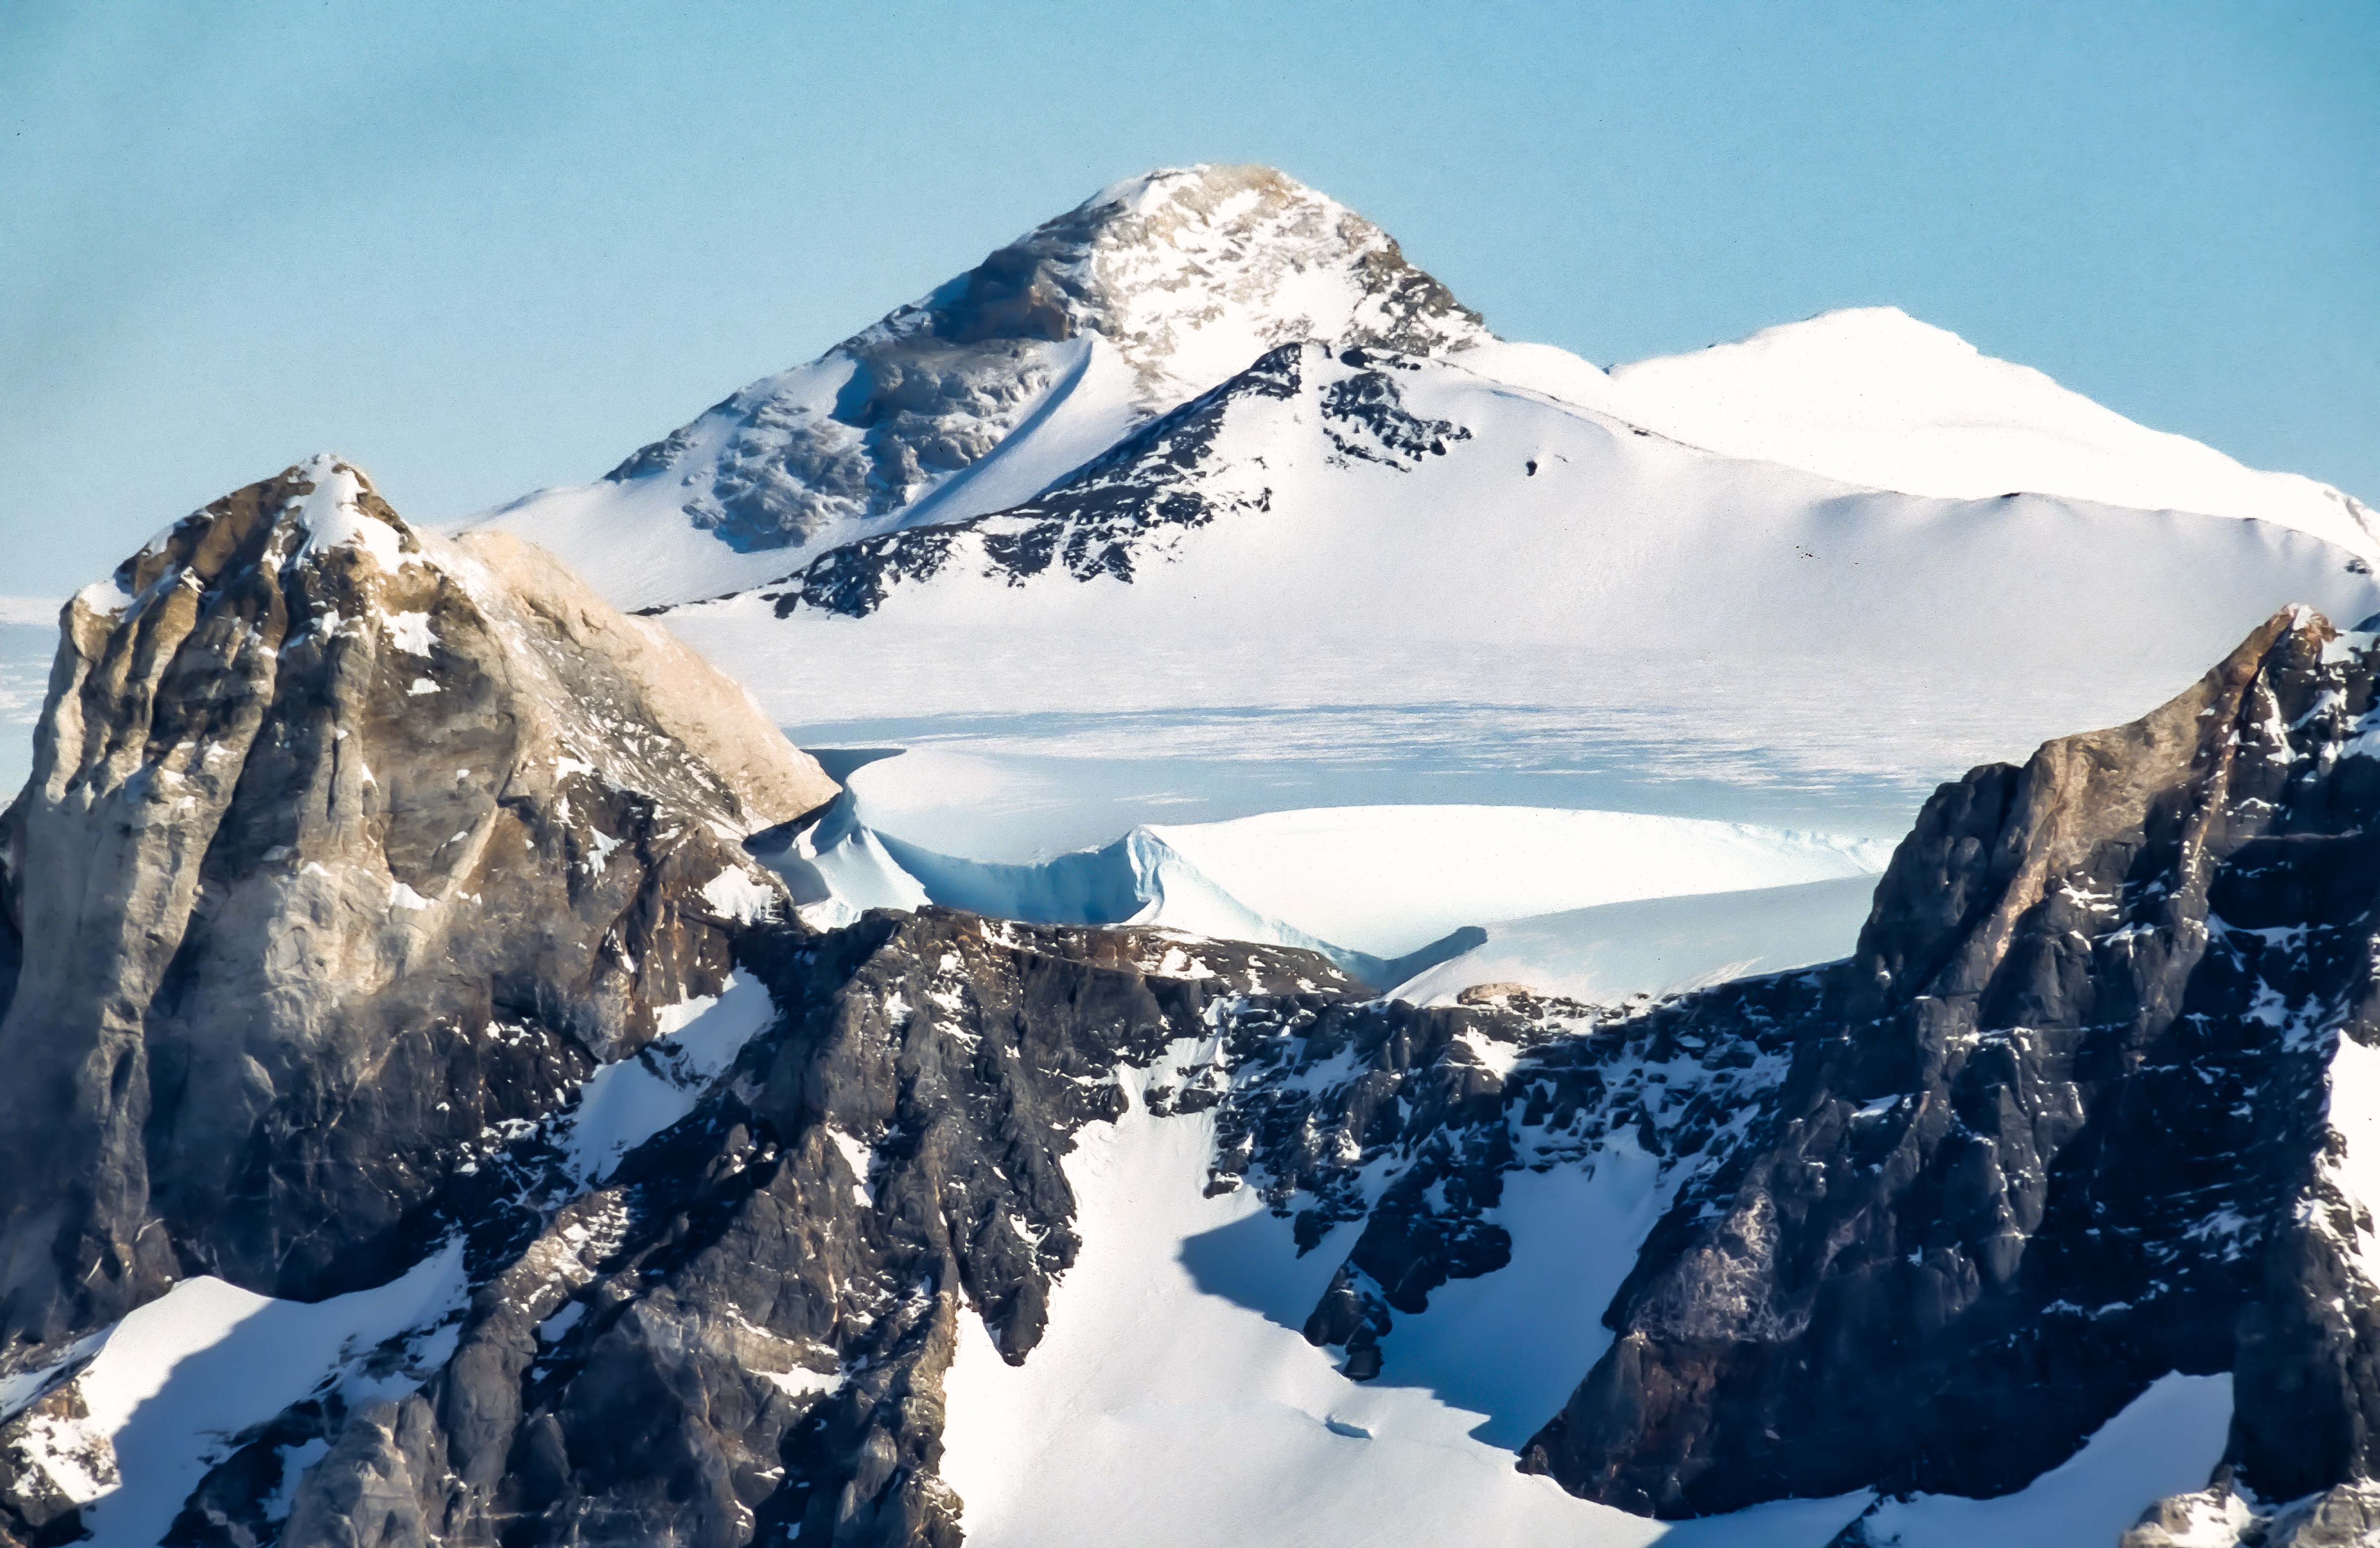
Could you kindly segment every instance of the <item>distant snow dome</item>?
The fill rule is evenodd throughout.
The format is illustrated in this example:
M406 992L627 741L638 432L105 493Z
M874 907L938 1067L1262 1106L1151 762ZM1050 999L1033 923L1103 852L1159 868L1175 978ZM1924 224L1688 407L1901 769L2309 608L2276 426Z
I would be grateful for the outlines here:
M2360 501L2298 475L2255 471L2197 442L2142 427L2029 368L1986 356L1961 337L1888 306L1837 311L1696 351L1612 367L1607 376L1541 347L1496 347L1473 364L1724 456L1798 467L1853 484L1920 494L1973 498L2013 493L2047 494L2142 509L2168 509L2273 522L2323 538L2366 557L2380 555L2380 518Z

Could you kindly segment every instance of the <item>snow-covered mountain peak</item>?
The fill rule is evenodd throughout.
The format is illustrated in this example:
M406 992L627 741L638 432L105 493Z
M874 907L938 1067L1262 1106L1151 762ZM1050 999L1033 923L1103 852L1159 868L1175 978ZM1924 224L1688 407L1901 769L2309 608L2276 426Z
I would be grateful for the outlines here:
M1838 309L1693 352L1613 366L1609 374L1631 393L1665 400L1692 395L1712 414L1748 408L1756 393L1765 417L1775 411L1768 394L1798 393L1805 420L1854 406L1870 421L1880 415L1912 427L1954 415L1960 423L2034 427L2040 409L2054 405L2081 428L2100 428L2119 417L2060 386L2042 372L1987 356L1957 334L1913 318L1896 306Z
M638 609L722 596L776 581L830 551L911 528L964 521L1021 506L1276 348L1306 342L1450 361L1491 383L1524 387L1746 464L1772 464L1865 489L1975 501L2020 492L2123 507L2251 518L2315 535L2366 561L2380 558L2380 517L2339 491L2294 475L2257 472L2197 442L2144 428L2058 384L1888 306L1840 310L1695 351L1601 370L1558 347L1500 341L1373 223L1269 166L1193 165L1115 182L806 365L759 381L620 464L601 483L540 491L483 518L566 556L612 602Z
M1490 338L1479 319L1435 280L1406 262L1392 238L1348 208L1269 166L1203 165L1153 172L1112 186L986 262L985 270L1028 254L1073 297L1075 323L1109 337L1134 370L1147 408L1169 408L1236 371L1271 347L1307 338L1427 353L1463 348Z
M770 551L796 546L814 553L897 526L980 514L1026 499L1142 423L1225 380L1273 347L1308 340L1433 355L1494 342L1480 320L1363 216L1269 167L1205 165L1158 171L1111 186L989 255L981 263L851 337L814 362L757 382L622 463L598 485L540 491L488 518L570 556L607 595L627 606L686 601L785 573Z

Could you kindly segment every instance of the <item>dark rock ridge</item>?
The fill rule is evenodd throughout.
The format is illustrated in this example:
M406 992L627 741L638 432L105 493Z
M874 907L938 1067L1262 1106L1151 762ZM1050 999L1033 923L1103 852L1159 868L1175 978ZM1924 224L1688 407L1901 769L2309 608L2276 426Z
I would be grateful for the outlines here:
M2263 1500L2300 1500L2374 1475L2373 1413L2380 1408L2371 1200L2356 1180L2373 1163L2375 935L2380 935L2380 739L2371 737L2380 643L2297 610L2272 619L2194 688L2139 723L2046 744L2025 767L1986 766L1937 793L1884 877L1856 956L1776 1005L1792 1063L1755 1138L1684 1187L1606 1315L1617 1341L1524 1456L1576 1493L1671 1518L1865 1487L1989 1495L2024 1485L2166 1372L2233 1372L2237 1409L2222 1480Z
M1017 927L932 908L910 915L876 914L822 937L773 922L742 938L740 960L783 1008L687 1115L599 1176L574 1176L552 1127L516 1141L443 1196L447 1218L468 1237L471 1290L450 1322L452 1353L395 1399L351 1400L354 1379L254 1430L200 1485L168 1541L177 1544L735 1544L792 1540L845 1544L957 1544L962 1504L939 1479L943 1385L961 1315L981 1315L1005 1359L1022 1361L1043 1335L1050 1282L1075 1260L1073 1194L1059 1164L1080 1127L1124 1110L1116 1071L1199 1035L1238 996L1317 1005L1349 987L1318 959L1266 948L1181 947L1136 932Z
M264 1293L311 1298L389 1277L419 1252L418 1216L483 1128L550 1110L596 1065L631 1053L654 1034L659 1009L718 989L736 933L777 895L740 839L830 798L832 784L767 724L739 689L650 625L620 616L528 544L496 534L456 546L410 530L351 468L325 457L191 515L68 605L30 784L0 821L1 959L0 1056L0 1363L104 1324L188 1274L213 1274Z
M683 486L685 513L741 550L798 545L836 523L891 516L998 446L1070 369L1051 346L1092 335L1117 350L1134 372L1135 405L1149 415L1168 410L1269 348L1315 336L1330 345L1423 353L1460 348L1491 335L1439 283L1405 261L1393 240L1364 219L1269 167L1208 166L1156 173L1107 190L989 256L981 264L840 345L817 364L757 383L620 463L610 481L671 480ZM1243 340L1242 351L1202 379L1181 345L1199 331Z
M1025 505L958 521L909 527L838 547L760 595L783 616L803 606L859 617L879 609L897 585L929 580L954 567L1019 584L1057 567L1081 582L1105 577L1129 583L1141 565L1171 555L1188 534L1222 517L1257 518L1270 510L1273 492L1261 476L1263 460L1233 457L1228 436L1255 433L1278 414L1297 414L1319 434L1323 459L1342 465L1352 458L1406 472L1472 436L1467 428L1416 414L1407 406L1396 378L1421 368L1415 358L1380 349L1330 350L1306 341L1276 348L1237 375L1141 429Z

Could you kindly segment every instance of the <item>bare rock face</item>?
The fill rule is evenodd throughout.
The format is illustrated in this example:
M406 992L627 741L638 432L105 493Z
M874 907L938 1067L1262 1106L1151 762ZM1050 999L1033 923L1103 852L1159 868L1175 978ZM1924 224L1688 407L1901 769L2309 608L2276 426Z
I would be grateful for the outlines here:
M2380 642L2298 611L2275 617L2190 691L2134 725L2046 744L2025 768L1985 767L1937 793L1884 878L1856 956L1779 1008L1792 1067L1754 1141L1680 1194L1607 1314L1617 1341L1524 1457L1575 1493L1644 1513L1678 1517L1862 1488L1993 1495L2028 1483L2165 1372L2233 1372L2237 1408L2226 1474L2259 1500L2295 1500L2375 1476L2380 1335L2369 1170L2380 1143L2374 945L2380 934L2380 744L2374 728Z
M590 1070L652 1038L659 1009L719 989L735 935L775 907L774 884L741 850L742 836L822 803L833 786L725 680L649 625L620 616L527 546L497 536L452 544L409 529L349 466L322 457L187 517L68 606L30 782L0 825L0 1364L107 1323L188 1274L210 1273L261 1292L310 1298L387 1278L418 1256L425 1209L483 1129L551 1109Z

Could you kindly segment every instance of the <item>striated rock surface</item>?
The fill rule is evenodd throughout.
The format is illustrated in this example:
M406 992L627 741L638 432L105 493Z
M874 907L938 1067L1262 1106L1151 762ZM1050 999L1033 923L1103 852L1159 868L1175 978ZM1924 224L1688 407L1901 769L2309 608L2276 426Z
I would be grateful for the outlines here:
M185 1275L209 1273L267 1294L313 1298L387 1278L419 1254L421 1213L484 1128L550 1110L591 1069L649 1041L662 1009L719 988L736 932L776 906L774 883L743 853L742 837L828 800L834 786L726 681L651 626L619 616L526 545L500 536L451 544L409 529L349 466L322 457L183 519L68 606L30 783L0 823L1 962L21 960L0 1029L0 1362L107 1323Z
M1936 795L1884 878L1856 956L1778 1008L1793 1052L1774 1111L1728 1164L1687 1184L1607 1314L1617 1341L1524 1457L1576 1493L1674 1518L1861 1488L1988 1495L2015 1489L2047 1469L2162 1373L2233 1371L2237 1405L2228 1472L2256 1498L2292 1501L2374 1473L2373 1169L2380 1161L2374 958L2380 935L2380 738L2373 737L2380 641L2298 611L2275 617L2191 690L2139 723L2049 743L2023 768L1985 767Z

